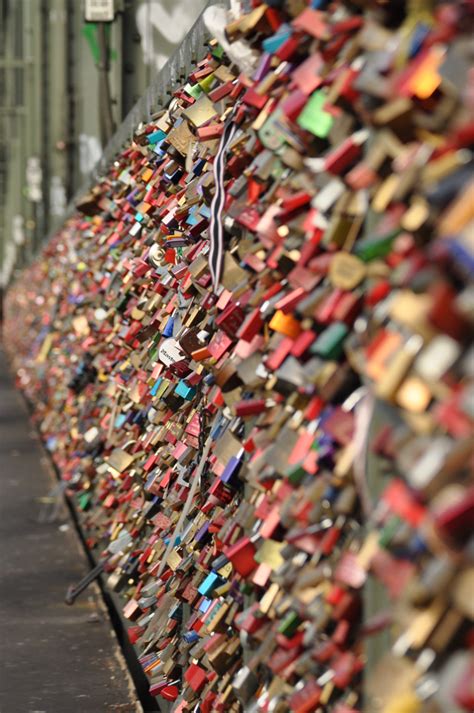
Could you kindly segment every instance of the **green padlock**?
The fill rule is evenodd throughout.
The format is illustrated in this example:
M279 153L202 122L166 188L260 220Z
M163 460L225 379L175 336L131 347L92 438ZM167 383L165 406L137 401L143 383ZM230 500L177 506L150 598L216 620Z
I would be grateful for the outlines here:
M342 322L334 322L321 333L313 344L310 351L323 359L332 360L337 360L343 355L343 345L348 333L348 327Z
M327 100L325 93L321 90L317 90L311 96L309 100L298 117L297 122L300 127L312 133L316 136L323 139L327 138L334 122L333 116L328 112L324 110L324 106Z

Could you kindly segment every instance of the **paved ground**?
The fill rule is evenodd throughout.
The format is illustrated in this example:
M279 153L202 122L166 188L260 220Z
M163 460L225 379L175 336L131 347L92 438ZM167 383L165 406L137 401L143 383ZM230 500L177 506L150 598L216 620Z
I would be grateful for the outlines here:
M55 484L35 435L29 423L26 409L18 393L13 389L4 357L0 351L0 713L134 713L141 710L135 699L135 694L103 604L95 590L82 595L71 608L62 602L68 585L80 579L88 569L76 532L66 510L62 510L59 520L53 523L40 523L44 508L40 501Z

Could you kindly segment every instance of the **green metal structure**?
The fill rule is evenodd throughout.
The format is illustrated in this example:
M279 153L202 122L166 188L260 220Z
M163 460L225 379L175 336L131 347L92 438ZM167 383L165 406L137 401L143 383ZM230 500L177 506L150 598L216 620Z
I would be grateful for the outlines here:
M84 184L116 129L146 91L163 63L183 38L206 4L204 0L115 0L115 20L110 24L85 23L82 0L0 0L0 288L6 286L19 268L31 259L38 247L64 219L67 205L80 186Z

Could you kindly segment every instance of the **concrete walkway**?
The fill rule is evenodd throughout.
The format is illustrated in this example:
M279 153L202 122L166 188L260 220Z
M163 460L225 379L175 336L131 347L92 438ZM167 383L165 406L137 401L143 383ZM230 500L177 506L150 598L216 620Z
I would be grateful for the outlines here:
M37 438L29 422L27 412L20 396L13 388L4 355L0 351L0 713L134 713L142 710L136 701L135 692L98 590L93 584L71 607L64 604L64 596L69 584L77 582L89 569L77 535L66 508L62 507L57 521L48 523L41 523L45 507L40 500L50 492L55 482Z

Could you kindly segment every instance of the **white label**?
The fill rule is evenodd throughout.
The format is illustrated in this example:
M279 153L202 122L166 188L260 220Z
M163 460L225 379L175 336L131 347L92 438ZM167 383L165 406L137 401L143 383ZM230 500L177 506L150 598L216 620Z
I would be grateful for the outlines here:
M114 0L85 0L85 20L88 22L110 22L114 20Z
M168 338L163 342L159 348L159 352L158 357L162 363L166 366L170 365L183 360L184 356L179 344L174 338Z
M441 379L448 370L460 356L461 348L459 344L451 338L446 335L435 336L425 349L419 355L415 363L415 369L422 378L428 381L435 382Z

